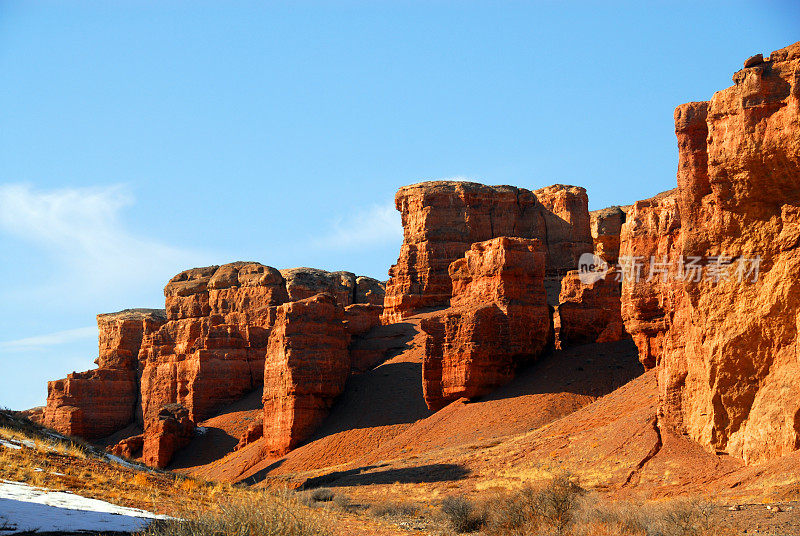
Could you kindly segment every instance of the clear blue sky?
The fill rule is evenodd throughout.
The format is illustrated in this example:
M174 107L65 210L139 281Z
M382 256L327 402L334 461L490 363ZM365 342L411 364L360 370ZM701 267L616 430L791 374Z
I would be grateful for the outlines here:
M303 265L352 271L385 279L401 243L400 224L391 202L398 186L433 178L461 177L482 182L536 188L558 182L586 186L592 208L629 203L675 186L676 154L672 114L676 104L711 98L751 54L770 51L800 40L800 8L796 2L443 2L125 2L0 2L0 375L0 404L17 409L44 403L47 380L92 367L97 348L94 314L130 307L163 307L162 286L171 275L191 266L253 259L279 268Z

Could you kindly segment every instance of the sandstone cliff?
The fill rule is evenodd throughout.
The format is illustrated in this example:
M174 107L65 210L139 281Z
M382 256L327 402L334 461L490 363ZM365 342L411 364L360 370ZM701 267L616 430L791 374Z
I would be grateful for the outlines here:
M771 54L768 59L753 57L732 77L736 85L715 94L710 101L680 105L674 114L679 148L678 195L636 207L625 226L622 249L631 254L703 259L706 270L700 278L626 285L623 294L625 322L640 348L642 361L648 366L659 366L660 409L663 423L676 427L712 450L726 452L753 463L784 455L800 447L800 396L797 323L800 316L800 251L800 187L800 42ZM710 278L708 264L716 265Z
M429 409L436 410L461 397L470 398L486 394L511 380L519 367L535 359L546 347L550 333L550 319L543 282L545 267L545 252L539 240L502 237L472 245L464 258L454 261L449 268L453 291L451 307L438 316L424 320L420 326L428 335L422 376L424 397Z
M384 323L397 322L410 315L430 307L446 306L453 293L448 270L451 263L462 256L475 243L502 236L540 239L546 251L546 269L548 273L562 273L575 268L580 254L593 250L589 227L588 202L584 188L556 185L535 192L510 186L488 186L471 182L433 181L400 188L395 197L396 207L401 214L404 231L404 238L397 264L391 268L384 306Z

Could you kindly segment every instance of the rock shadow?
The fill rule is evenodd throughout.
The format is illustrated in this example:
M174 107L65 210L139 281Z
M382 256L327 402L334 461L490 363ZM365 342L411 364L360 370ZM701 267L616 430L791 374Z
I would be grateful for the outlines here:
M469 470L461 465L453 464L431 464L411 467L375 470L386 466L367 466L349 470L333 472L328 474L308 479L301 485L300 489L311 489L321 487L333 487L360 486L376 484L411 483L429 483L455 481L462 480L470 474Z

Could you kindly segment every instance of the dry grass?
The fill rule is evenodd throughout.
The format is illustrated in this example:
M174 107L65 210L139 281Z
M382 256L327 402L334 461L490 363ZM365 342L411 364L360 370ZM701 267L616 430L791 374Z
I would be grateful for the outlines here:
M566 473L556 476L544 486L538 488L528 487L517 492L496 497L483 506L490 514L483 534L490 536L521 536L530 534L576 536L721 536L731 534L722 522L713 504L698 499L680 499L655 503L638 504L626 502L614 502L602 499L598 495L588 494Z
M288 493L250 492L242 490L238 493L225 499L215 508L209 508L199 512L191 511L180 515L182 519L157 522L148 528L143 536L241 536L245 535L272 536L324 536L332 533L329 527L330 521L322 512L309 509Z

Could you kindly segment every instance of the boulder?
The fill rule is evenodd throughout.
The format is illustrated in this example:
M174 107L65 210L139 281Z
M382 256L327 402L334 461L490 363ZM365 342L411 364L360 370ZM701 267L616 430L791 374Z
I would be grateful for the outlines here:
M139 434L127 438L120 441L107 449L113 455L120 457L131 459L139 458L142 456L144 444L144 434Z
M465 254L472 244L503 236L541 239L546 255L546 271L557 274L576 268L579 255L592 250L586 193L582 188L558 185L534 191L508 186L488 186L471 182L431 181L400 188L395 197L396 207L401 214L404 231L404 239L397 263L390 269L383 314L383 323L398 322L404 318L429 308L447 306L452 294L451 282L448 272L450 264Z
M196 429L195 424L189 417L189 411L180 404L167 404L160 409L155 419L148 422L145 428L144 436L142 461L146 464L158 468L166 468L176 452L188 444L193 437Z
M350 339L344 324L344 309L331 294L319 294L312 297L278 306L275 323L270 336L263 378L264 427L263 433L268 451L275 455L284 454L308 438L327 415L335 399L341 394L350 371L351 363L348 347Z
M461 397L472 398L486 394L511 380L519 366L537 358L547 345L550 334L550 318L543 281L546 255L542 243L534 239L500 237L472 245L464 257L452 263L449 268L453 291L450 308L440 314L423 320L421 326L427 335L425 356L423 364L423 393L427 406L434 411Z

